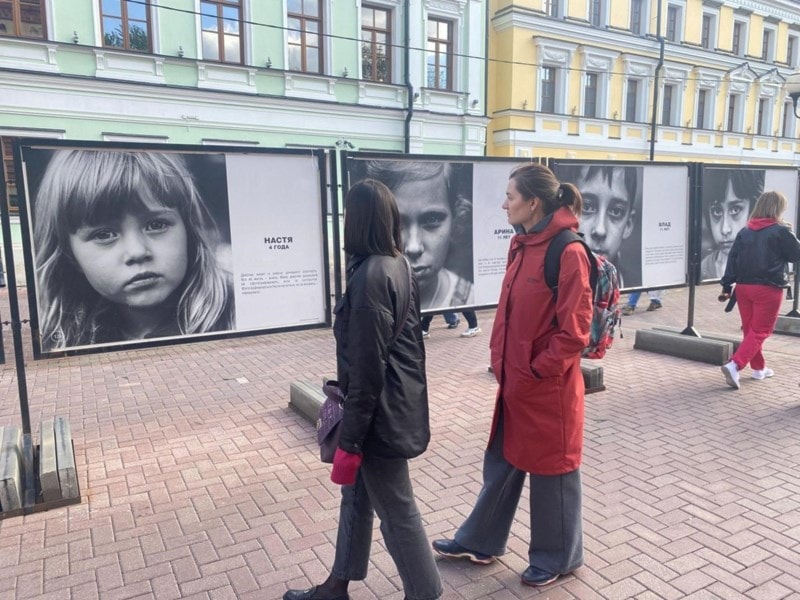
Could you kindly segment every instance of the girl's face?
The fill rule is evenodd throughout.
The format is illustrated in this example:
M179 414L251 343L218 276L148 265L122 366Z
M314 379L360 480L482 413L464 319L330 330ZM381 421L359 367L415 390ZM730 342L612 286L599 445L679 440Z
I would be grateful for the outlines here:
M510 225L521 225L527 233L538 221L539 215L536 211L535 200L531 201L524 198L517 188L516 184L516 180L512 178L508 182L505 201L503 202L502 207L507 213L508 221Z
M435 179L410 181L398 186L394 192L401 220L403 242L405 247L404 252L408 258L418 280L420 287L425 288L436 283L439 272L444 265L449 251L453 218L448 199L444 178L440 177Z
M749 200L745 198L738 198L733 191L732 184L728 182L724 198L720 201L713 203L709 209L709 215L710 227L714 241L718 249L724 254L728 254L738 233L747 223L748 218Z
M177 210L158 205L126 213L121 218L92 225L83 225L69 237L70 247L79 267L93 288L107 300L133 308L152 308L163 302L180 286L186 273L188 261L187 250L187 233L183 219Z

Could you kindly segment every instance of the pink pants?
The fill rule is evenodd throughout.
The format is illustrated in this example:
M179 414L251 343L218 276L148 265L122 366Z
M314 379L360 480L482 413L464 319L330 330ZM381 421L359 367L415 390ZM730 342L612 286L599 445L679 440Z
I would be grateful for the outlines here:
M735 289L737 302L741 318L744 337L742 342L732 359L740 371L749 364L754 371L764 369L765 361L762 352L763 343L773 331L776 323L782 300L783 289L771 286L750 284L737 284Z

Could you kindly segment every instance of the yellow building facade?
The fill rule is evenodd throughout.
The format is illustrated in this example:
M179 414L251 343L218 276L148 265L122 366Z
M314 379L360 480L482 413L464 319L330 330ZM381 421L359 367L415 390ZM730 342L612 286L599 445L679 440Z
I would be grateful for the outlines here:
M800 50L800 4L787 0L489 0L488 116L492 118L487 134L487 154L497 156L576 158L615 160L648 160L651 150L651 132L655 130L654 159L747 164L798 164L798 122L786 90L786 77L797 69ZM660 58L660 37L664 40L663 62Z

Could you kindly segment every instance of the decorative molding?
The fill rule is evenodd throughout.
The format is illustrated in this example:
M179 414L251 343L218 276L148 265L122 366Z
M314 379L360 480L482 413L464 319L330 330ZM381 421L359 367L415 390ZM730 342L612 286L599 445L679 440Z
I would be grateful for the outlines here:
M95 57L95 77L135 82L164 84L163 68L164 58L151 55L129 53L97 49L93 49Z
M467 2L467 0L425 0L425 7L427 11L439 15L448 15L454 17L459 17L463 16Z
M59 46L57 44L6 37L0 37L0 67L51 73L60 73L57 61L57 51Z
M243 93L257 93L255 78L257 70L253 68L216 63L197 62L198 88L228 91L235 91Z
M290 98L303 98L332 101L336 101L335 90L337 79L324 76L293 71L284 71L285 91L285 95Z

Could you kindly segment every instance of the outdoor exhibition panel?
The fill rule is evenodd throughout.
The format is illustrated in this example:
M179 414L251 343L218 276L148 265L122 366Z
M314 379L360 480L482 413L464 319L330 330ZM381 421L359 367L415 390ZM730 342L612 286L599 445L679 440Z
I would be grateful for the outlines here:
M618 268L623 290L660 288L688 284L687 269L689 257L690 223L690 165L681 163L604 162L579 160L554 160L551 165L559 181L573 183L579 189L583 198L583 213L580 220L580 232L584 234L586 242L595 253L605 256Z
M784 194L789 202L783 218L796 229L798 210L798 175L796 167L770 167L750 165L728 166L704 164L701 169L701 204L700 241L701 259L699 281L704 282L718 281L724 274L729 252L739 231L746 226L757 199L765 191L775 190Z
M43 141L30 139L17 144L18 181L25 182L21 218L35 356L178 342L250 333L330 325L324 157L322 150L268 150L236 148Z
M347 180L345 189L366 178L376 179L386 184L395 195L401 219L405 253L415 273L420 288L422 310L428 312L456 309L488 307L497 304L508 255L510 240L514 232L502 207L510 173L521 161L513 159L504 159L363 153L343 153Z

